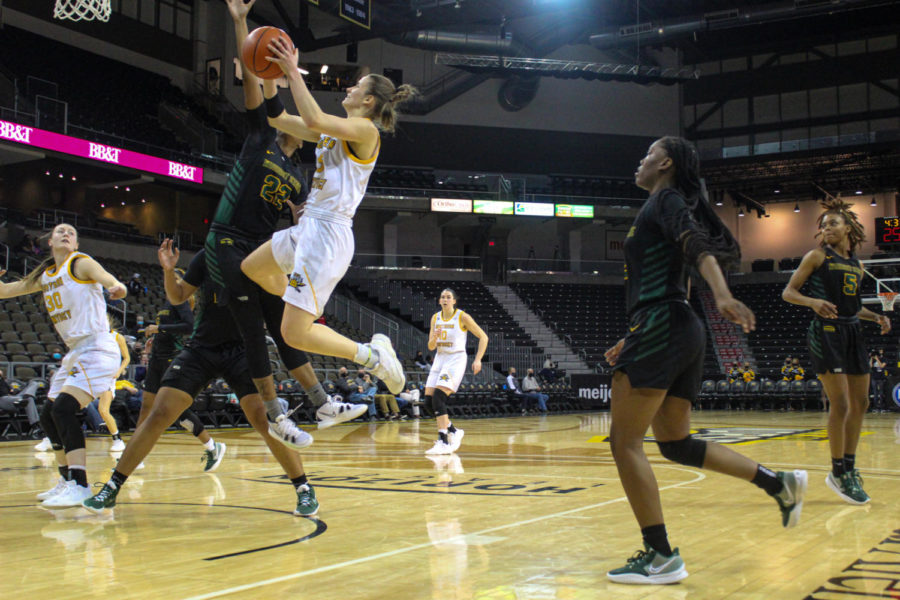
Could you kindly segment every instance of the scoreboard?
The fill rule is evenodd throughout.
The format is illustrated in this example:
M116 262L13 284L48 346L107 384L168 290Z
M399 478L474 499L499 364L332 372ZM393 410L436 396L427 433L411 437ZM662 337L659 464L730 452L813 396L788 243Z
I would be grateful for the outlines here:
M896 216L886 216L875 218L875 245L880 248L895 249L900 249L900 217Z

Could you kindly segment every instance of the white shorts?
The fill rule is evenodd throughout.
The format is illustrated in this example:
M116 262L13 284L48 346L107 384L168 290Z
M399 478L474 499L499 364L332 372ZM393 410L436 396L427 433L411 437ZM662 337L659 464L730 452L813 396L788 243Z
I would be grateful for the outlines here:
M450 389L453 393L457 391L465 374L467 365L467 356L466 352L445 353L439 353L436 355L426 382L426 388L432 388L441 387Z
M65 386L71 386L81 389L94 398L98 398L103 392L108 391L114 387L117 372L121 363L121 355L119 347L112 335L101 335L86 339L78 344L63 357L61 364L51 381L48 397L55 400Z
M283 272L289 275L289 282L283 297L284 301L318 317L322 315L324 308L335 288L346 272L353 257L355 246L352 227L310 217L301 217L297 224L287 229L276 232L273 236L271 245L273 256Z

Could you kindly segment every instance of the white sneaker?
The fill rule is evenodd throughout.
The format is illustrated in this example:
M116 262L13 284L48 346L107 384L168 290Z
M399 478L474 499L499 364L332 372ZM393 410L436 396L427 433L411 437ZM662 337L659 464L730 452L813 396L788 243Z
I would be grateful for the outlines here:
M52 448L52 444L49 438L45 437L40 442L34 446L34 450L41 452L49 452Z
M280 415L273 424L270 420L268 430L270 435L285 445L296 450L302 449L310 446L313 442L312 436L306 432L298 428L296 424L286 415Z
M113 441L113 442L110 448L110 452L117 452L124 451L125 447L125 442L121 439L117 439Z
M352 420L359 417L369 409L366 404L353 404L330 400L317 409L316 416L319 429L324 429L340 423Z
M426 455L448 455L452 453L452 449L451 445L446 443L439 439L438 439L430 449L425 452Z
M37 499L42 500L55 496L61 492L66 488L67 481L61 475L59 479L54 487L44 492L37 494Z
M65 490L54 496L46 499L42 502L42 506L54 508L81 506L83 501L94 496L90 488L77 485L74 481L68 481Z
M457 428L455 432L451 434L448 434L448 436L450 443L451 452L455 452L459 449L462 440L465 434L464 430Z
M378 352L378 363L375 367L371 369L373 374L384 382L392 394L396 395L404 390L406 379L402 366L398 359L389 339L385 334L375 334L372 339L369 345Z

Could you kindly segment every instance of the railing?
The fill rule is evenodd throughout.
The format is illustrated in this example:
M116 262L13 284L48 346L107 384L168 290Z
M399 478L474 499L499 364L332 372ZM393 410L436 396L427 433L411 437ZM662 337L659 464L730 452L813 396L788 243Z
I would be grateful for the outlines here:
M481 270L481 257L471 256L412 255L372 254L359 253L354 255L351 265L366 268L444 268L462 270Z
M383 333L387 335L397 350L400 342L399 325L396 321L389 319L363 306L357 302L340 295L333 295L325 307L324 314L331 316L359 330L366 336L370 336L376 333Z

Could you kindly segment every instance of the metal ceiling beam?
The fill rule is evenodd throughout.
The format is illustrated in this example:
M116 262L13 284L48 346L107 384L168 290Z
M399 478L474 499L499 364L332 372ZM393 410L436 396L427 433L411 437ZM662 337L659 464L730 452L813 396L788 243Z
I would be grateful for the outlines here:
M476 72L492 72L497 75L519 74L571 78L603 79L644 82L655 82L672 84L699 78L699 72L691 67L669 68L647 65L636 65L530 58L467 55L461 54L439 53L435 55L435 63L464 69Z

